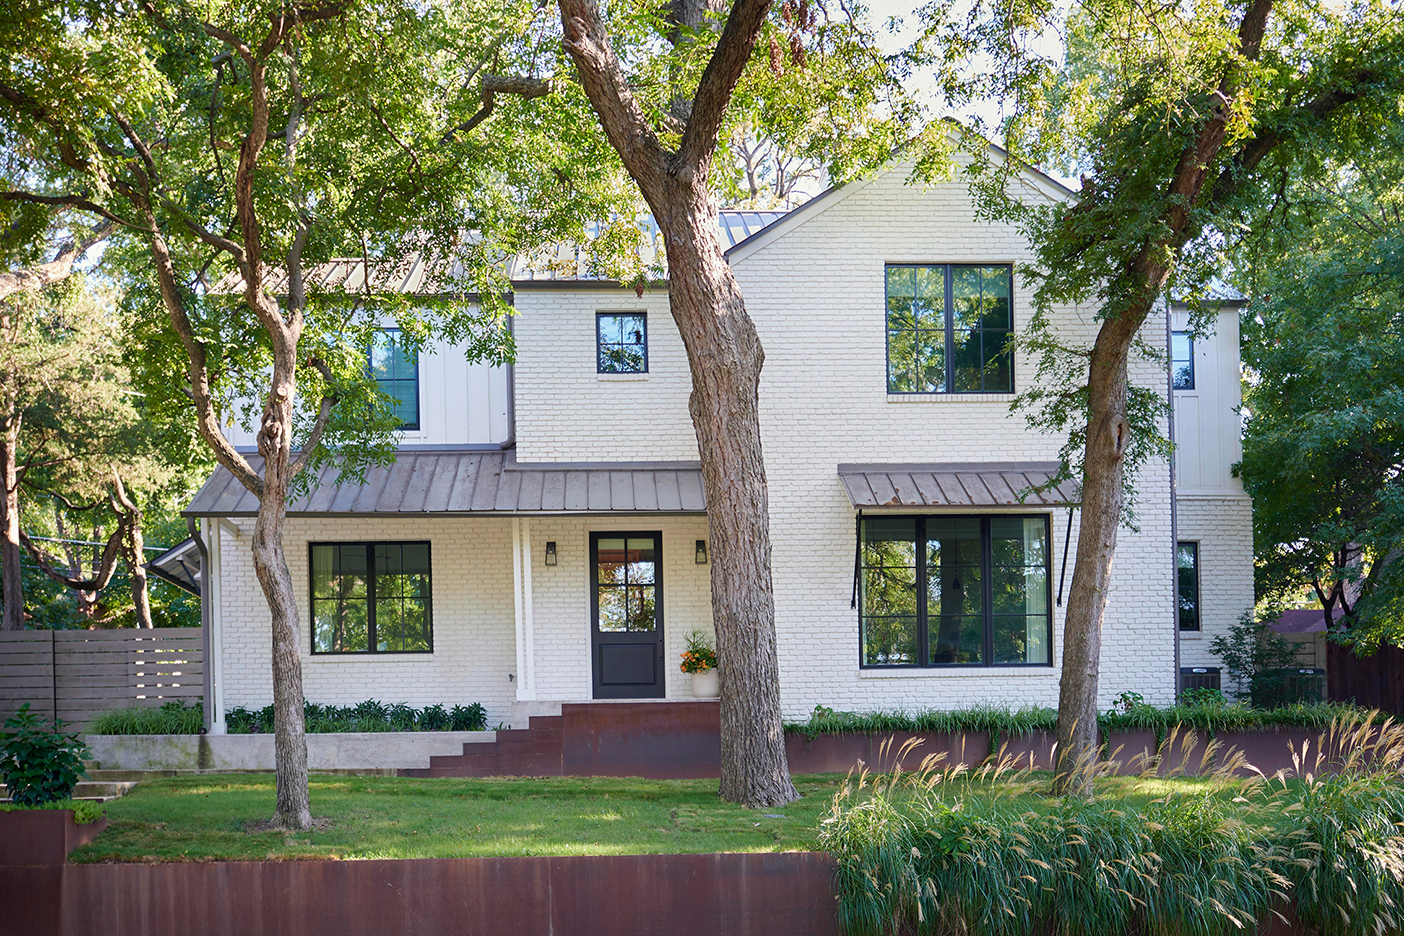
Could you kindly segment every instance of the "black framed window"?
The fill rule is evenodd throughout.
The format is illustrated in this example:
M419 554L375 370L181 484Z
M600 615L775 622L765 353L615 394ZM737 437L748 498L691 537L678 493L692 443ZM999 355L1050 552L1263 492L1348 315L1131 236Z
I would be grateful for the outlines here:
M864 517L861 533L860 620L861 667L922 667L1012 665L1051 665L1051 584L1048 516L932 516Z
M391 398L391 409L399 419L403 430L418 430L420 425L417 359L406 353L400 341L400 329L384 329L378 334L369 351L368 360L369 372L381 391Z
M648 373L647 328L646 313L611 313L601 312L596 315L597 353L597 373Z
M1011 393L1014 389L1012 354L1007 345L1013 330L1012 309L1012 267L1008 265L932 265L888 264L886 268L887 387L888 393Z
M309 543L310 555L313 653L409 653L432 652L432 610L430 544L426 542L382 542L374 543Z
M1197 631L1201 629L1200 614L1198 543L1192 542L1178 542L1177 547L1177 597L1179 628L1183 631Z
M1194 354L1194 342L1191 333L1176 330L1171 337L1171 351L1172 383L1174 390L1195 389Z

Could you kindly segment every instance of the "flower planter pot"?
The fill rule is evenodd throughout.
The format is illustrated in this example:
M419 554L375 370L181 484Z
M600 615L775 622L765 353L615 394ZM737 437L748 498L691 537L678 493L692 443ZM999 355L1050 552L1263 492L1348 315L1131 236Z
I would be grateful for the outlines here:
M720 691L718 671L714 669L703 672L691 674L692 697L710 699L719 697Z

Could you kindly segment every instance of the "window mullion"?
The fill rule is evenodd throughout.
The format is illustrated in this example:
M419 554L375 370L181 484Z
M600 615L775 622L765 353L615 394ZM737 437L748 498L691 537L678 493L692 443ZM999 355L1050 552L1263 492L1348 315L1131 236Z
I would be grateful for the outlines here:
M943 279L944 283L943 296L944 301L945 353L945 387L947 393L954 393L953 370L953 298L952 267L948 263L943 269Z
M919 516L916 520L915 532L916 542L914 552L917 564L916 575L917 599L917 666L924 667L929 665L928 641L927 562L926 519Z
M376 574L374 566L374 544L365 544L363 548L365 552L368 591L367 598L367 619L368 623L367 636L367 653L375 653L377 646L376 623Z
M993 590L992 575L993 571L991 525L991 520L988 516L981 519L982 604L983 622L984 666L993 666L993 626L992 603Z

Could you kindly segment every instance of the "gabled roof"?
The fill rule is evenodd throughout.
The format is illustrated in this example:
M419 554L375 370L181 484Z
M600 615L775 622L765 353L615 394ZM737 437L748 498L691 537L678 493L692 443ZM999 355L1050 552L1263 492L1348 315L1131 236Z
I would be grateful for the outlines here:
M588 237L586 243L561 242L530 256L518 255L505 260L507 271L515 287L543 282L608 282L592 270ZM462 268L456 266L448 276L435 276L418 255L393 265L371 264L371 292L435 295L459 291L455 283L461 278ZM348 257L313 266L304 274L308 291L356 294L367 289L364 259ZM739 244L785 216L785 211L727 210L718 213L718 231L724 250ZM641 221L646 240L639 258L644 267L662 271L665 265L658 227L650 216ZM214 294L235 294L243 290L243 278L237 271L230 271L210 288ZM270 267L265 275L265 288L274 295L286 295L287 289L285 270Z

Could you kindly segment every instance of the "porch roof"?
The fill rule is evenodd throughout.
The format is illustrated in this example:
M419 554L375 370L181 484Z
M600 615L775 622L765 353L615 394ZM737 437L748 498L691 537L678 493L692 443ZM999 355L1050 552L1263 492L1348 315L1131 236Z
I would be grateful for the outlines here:
M393 466L368 469L363 484L353 479L338 483L338 468L322 468L309 493L289 502L288 516L487 515L536 515L634 513L703 514L706 509L700 466L695 462L519 464L514 451L490 450L400 451ZM236 517L257 515L258 500L223 467L218 467L184 512L186 516ZM261 469L261 457L247 456L255 469Z
M854 508L985 507L999 506L1072 505L1080 503L1080 493L1071 479L1045 490L1033 489L1046 484L1059 468L1058 462L987 462L982 463L886 464L839 464L838 474Z

